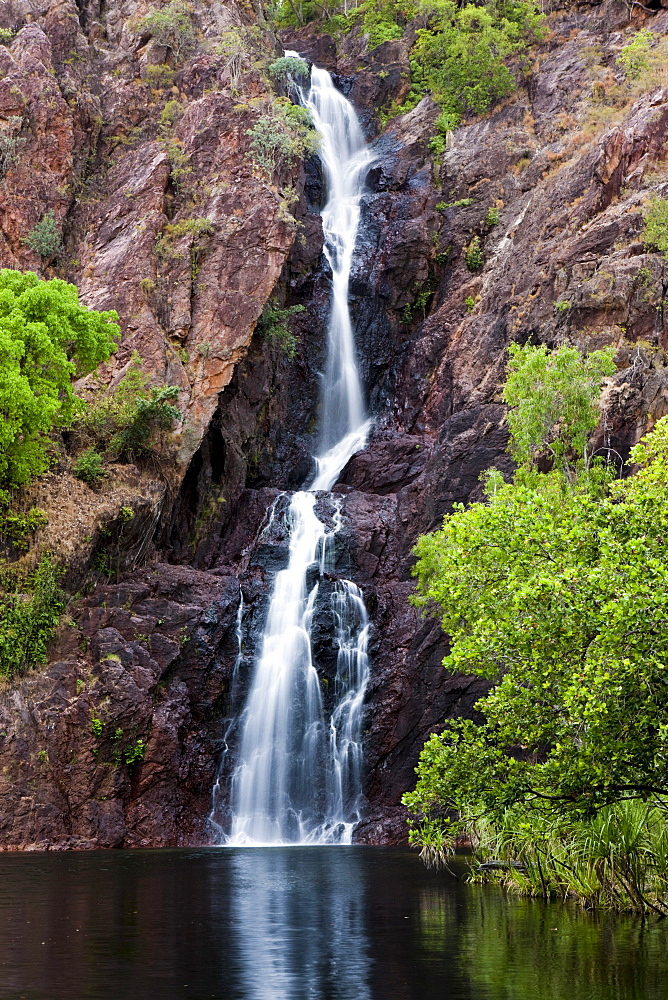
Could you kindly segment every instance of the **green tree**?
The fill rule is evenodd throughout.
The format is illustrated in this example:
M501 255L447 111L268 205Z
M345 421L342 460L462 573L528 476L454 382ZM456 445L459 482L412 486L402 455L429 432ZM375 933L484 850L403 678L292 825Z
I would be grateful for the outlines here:
M53 635L67 600L59 585L61 572L48 556L44 556L35 572L26 580L20 580L15 577L0 578L0 676L14 676L23 674L31 667L45 660L48 643Z
M521 467L529 468L544 456L569 475L588 460L587 442L599 419L598 399L603 377L614 373L614 348L606 348L583 357L575 347L565 346L550 352L543 346L536 347L511 344L509 348L508 374L502 397L509 407L510 452Z
M272 78L286 80L289 76L303 80L309 76L310 70L308 63L301 58L284 56L277 59L270 64L268 68L269 74Z
M419 760L417 788L403 799L417 817L412 840L438 852L446 847L456 831L475 836L482 822L505 832L505 845L543 838L546 823L587 824L592 844L592 817L628 799L652 801L661 811L668 807L668 563L664 554L668 528L668 418L663 418L630 455L639 470L627 479L612 481L583 467L580 475L565 475L557 460L551 473L539 473L533 464L545 441L555 444L553 418L561 423L567 442L554 455L566 456L591 425L590 403L575 408L580 417L566 418L568 407L555 410L541 380L506 389L506 398L516 393L510 428L519 432L510 447L524 463L509 484L493 471L486 476L487 502L457 507L439 531L421 538L416 548L417 604L437 608L452 645L444 664L451 669L488 678L492 689L476 704L485 721L455 720L428 741ZM591 373L591 361L581 360L578 380L582 387ZM536 407L551 420L536 419ZM512 831L507 830L509 809L512 814Z
M272 299L267 304L258 322L258 330L267 341L278 346L285 354L288 359L292 360L296 354L298 339L289 327L288 322L291 317L304 311L304 305L295 305L285 308L281 308L276 301Z
M481 5L469 4L461 6L453 0L423 0L418 5L418 12L427 22L427 26L419 29L411 54L412 88L408 103L412 106L425 92L430 92L437 103L456 120L462 114L467 112L484 113L492 102L515 90L515 80L505 61L510 57L521 55L531 41L540 38L544 30L542 17L532 2L519 3L488 0Z
M33 251L46 260L53 258L62 248L62 239L55 218L53 210L49 210L22 241Z
M649 247L656 247L668 259L668 200L653 198L645 214L645 226L643 234L643 241Z
M159 44L173 53L174 58L178 61L183 54L193 47L196 41L196 36L192 21L192 6L182 0L172 0L161 8L149 11L138 24L138 29L141 33L150 35Z
M418 603L434 602L440 610L443 628L451 636L452 650L444 663L448 668L489 678L495 686L477 705L487 721L479 727L467 720L452 723L443 735L432 737L420 767L422 794L431 783L436 762L440 792L466 816L469 808L497 817L509 804L556 805L583 814L622 797L668 794L668 709L666 699L668 656L668 573L664 540L668 532L668 421L665 417L631 457L645 464L635 476L611 484L609 493L596 497L587 491L566 489L557 472L536 477L534 485L504 484L496 474L488 479L488 501L448 515L441 531L422 538L417 547Z
M648 57L654 37L653 33L647 29L640 29L630 43L623 47L616 61L623 70L627 79L638 79L649 64Z
M280 166L289 166L308 152L315 152L318 147L318 137L312 126L312 122L309 112L300 106L294 105L286 98L276 98L269 113L261 116L253 127L245 132L251 139L250 145L253 158L265 171L271 177Z
M92 399L74 422L73 431L78 446L86 446L74 472L88 453L96 454L98 449L104 451L107 458L113 458L118 460L143 458L154 449L157 435L171 427L174 422L182 420L182 414L174 404L178 398L180 390L178 386L149 387L149 377L144 373L141 357L134 351L123 378L115 385L104 388L96 399Z
M89 310L79 304L77 288L61 280L42 281L32 272L23 273L4 269L0 274L0 485L11 486L23 484L48 467L48 435L55 427L67 424L76 412L78 402L72 387L72 380L92 371L99 362L108 360L115 347L119 332L116 313Z

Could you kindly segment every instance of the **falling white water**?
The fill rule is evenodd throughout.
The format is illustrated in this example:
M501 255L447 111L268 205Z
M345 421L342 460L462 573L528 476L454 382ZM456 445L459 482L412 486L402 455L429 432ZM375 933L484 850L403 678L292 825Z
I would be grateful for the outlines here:
M238 762L231 780L231 827L226 843L236 845L307 843L349 843L361 809L361 730L363 701L368 678L368 620L361 592L351 581L337 581L329 598L338 653L333 712L325 723L320 682L312 657L311 624L324 574L334 570L333 542L341 524L337 497L330 500L336 511L333 528L329 531L316 512L317 493L330 490L351 456L365 446L369 423L365 414L348 303L350 271L358 229L364 180L371 158L352 105L335 88L328 72L313 66L310 89L299 96L310 112L320 137L320 153L329 197L322 213L326 257L333 273L326 370L323 377L320 442L314 479L306 490L294 494L289 508L290 538L288 566L276 575L262 643L242 718Z

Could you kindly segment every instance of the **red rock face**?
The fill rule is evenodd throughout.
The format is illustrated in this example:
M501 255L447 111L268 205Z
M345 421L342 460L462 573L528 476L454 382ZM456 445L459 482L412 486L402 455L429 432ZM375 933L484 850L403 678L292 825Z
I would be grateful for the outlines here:
M142 36L139 25L151 5L106 4L102 14L89 7L82 28L75 2L52 2L34 23L8 25L19 29L9 46L0 46L0 115L22 117L20 157L6 171L0 186L0 266L36 270L46 276L61 275L78 284L83 303L93 308L118 310L124 337L106 378L118 378L133 351L138 350L151 377L182 387L180 405L187 418L172 443L173 481L177 483L208 427L221 390L229 383L236 363L244 356L257 320L278 279L295 234L295 225L283 206L279 190L251 161L247 131L258 117L268 90L246 54L238 93L231 94L227 61L217 51L221 33L242 22L234 6L212 10L209 4L194 4L194 19L202 39L197 49L179 62ZM66 246L53 262L34 253L23 240L48 210L53 211ZM198 217L210 220L211 234L179 233L178 225ZM172 113L161 125L160 116L169 100ZM161 240L168 225L177 227L175 236ZM163 76L150 76L157 65Z
M0 695L1 841L6 847L205 844L215 835L206 822L229 706L229 679L238 649L234 625L240 589L245 597L246 669L260 638L272 575L285 558L285 533L259 538L266 510L281 489L296 488L309 474L329 290L321 256L321 183L315 160L296 172L300 241L275 189L254 172L247 155L247 129L259 112L230 94L223 61L203 44L172 78L184 111L172 130L192 169L178 182L157 120L167 96L142 82L152 46L132 32L130 11L114 4L82 29L71 5L53 3L44 18L23 28L8 51L0 105L6 115L31 110L25 157L0 183L1 261L10 266L42 266L20 240L49 206L66 223L63 273L77 281L86 304L120 311L125 337L108 378L117 378L133 349L139 349L157 379L182 385L187 422L172 443L174 462L155 489L153 535L161 562L103 586L75 606L48 668ZM412 545L456 503L480 497L479 475L490 465L510 472L500 391L509 341L617 345L618 372L607 385L597 443L623 454L667 410L665 261L641 243L642 203L665 175L668 92L654 85L604 112L615 119L603 126L589 95L612 92L624 14L616 3L551 16L552 34L539 51L529 83L487 116L462 125L436 167L427 148L437 110L427 99L377 136L351 289L360 360L375 426L369 446L350 462L337 489L342 498L341 568L362 586L373 623L365 759L368 818L357 834L365 842L400 842L406 837L401 795L410 785L423 739L449 716L473 713L482 682L445 674L446 637L410 605ZM308 29L284 40L329 68L360 107L371 138L378 135L377 107L403 95L408 67L405 43L391 42L369 54L354 36L336 45ZM286 303L306 306L293 324L301 342L292 363L252 330L274 287ZM198 246L187 232L157 251L168 223L206 215L214 229ZM229 24L224 9L195 7L205 42ZM463 256L474 235L480 239L485 266L471 273ZM332 650L324 624L317 649L324 677L331 668ZM659 12L647 25L665 35L668 13ZM261 98L264 84L249 71L247 91ZM152 551L136 547L121 569ZM144 756L127 762L140 739Z

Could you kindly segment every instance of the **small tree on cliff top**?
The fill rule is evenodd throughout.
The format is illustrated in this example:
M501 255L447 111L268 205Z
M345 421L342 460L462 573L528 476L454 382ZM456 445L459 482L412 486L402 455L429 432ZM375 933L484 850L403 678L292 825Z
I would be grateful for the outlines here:
M12 270L0 270L0 485L13 486L23 484L47 468L48 433L55 427L69 423L77 408L77 400L72 389L72 380L90 372L102 361L107 361L114 350L119 333L117 313L88 310L79 304L77 288L59 279L44 281L31 272L23 274Z

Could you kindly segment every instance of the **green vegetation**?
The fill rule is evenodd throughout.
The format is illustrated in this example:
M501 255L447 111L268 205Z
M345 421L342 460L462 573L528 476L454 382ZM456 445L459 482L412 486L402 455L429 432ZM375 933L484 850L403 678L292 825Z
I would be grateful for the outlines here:
M88 448L80 455L75 464L73 470L75 477L86 483L92 487L98 486L107 475L106 471L103 464L103 457L93 448Z
M485 476L486 503L455 507L439 531L421 538L416 548L417 605L438 608L452 648L444 663L450 669L487 678L492 690L476 704L485 721L455 720L427 742L420 759L417 789L403 799L415 816L411 839L435 860L444 856L461 833L470 837L481 859L492 857L524 867L490 874L525 893L560 896L574 895L590 904L668 911L668 783L666 671L668 660L668 567L664 553L668 527L668 418L663 418L630 454L639 471L622 481L590 455L586 443L598 417L596 402L604 376L613 370L611 349L583 357L568 346L550 354L543 348L513 346L504 396L509 408L510 449L519 467L510 483L492 469Z
M35 572L25 579L6 572L0 576L0 675L6 677L20 676L33 666L45 661L48 642L52 637L65 604L65 597L59 586L60 572L48 556L44 556Z
M182 219L176 223L167 223L161 235L156 242L156 253L160 256L173 256L173 245L177 240L186 235L190 235L196 240L204 236L213 235L213 226L210 220L204 217Z
M623 70L627 79L633 80L638 79L649 66L648 56L654 39L653 33L646 29L641 29L636 34L632 41L622 48L621 52L616 61Z
M643 240L648 247L656 247L668 260L668 200L653 198L645 214L645 226L643 234Z
M523 814L510 808L496 825L483 821L478 822L475 837L476 852L479 857L491 857L505 865L490 877L522 895L549 897L559 899L575 898L584 905L621 910L652 911L664 915L668 914L668 826L664 809L642 801L622 801L602 807L593 818L565 823L562 816L550 816L545 812L527 823ZM473 879L481 881L490 879L489 873L477 871Z
M171 131L182 115L184 108L181 102L173 99L167 102L161 112L158 119L158 130L162 138L166 137Z
M183 144L181 140L170 135L165 136L164 133L160 141L168 155L170 163L170 180L178 190L181 190L186 180L192 173L192 168L190 165L190 158L183 148Z
M236 94L243 90L243 79L245 74L255 66L261 70L265 69L268 61L275 53L270 40L269 34L257 24L243 27L237 26L221 34L215 52L222 60L223 74L227 76L230 93Z
M48 518L45 512L39 508L33 506L26 511L17 510L12 507L12 496L7 490L0 490L0 543L12 545L15 549L27 549L29 545L29 539L38 529L48 523Z
M157 90L162 90L170 87L174 84L175 71L165 62L160 64L151 64L144 67L143 72L143 78L150 87Z
M146 748L145 741L141 739L137 739L136 741L125 748L122 755L125 763L129 766L133 766L143 760Z
M100 361L107 361L114 349L119 330L116 312L95 312L79 305L77 288L61 280L42 281L34 274L0 269L0 441L0 486L22 485L48 467L49 433L56 427L66 425L76 413L79 403L72 390L72 380L92 371Z
M498 207L490 207L487 213L485 218L485 222L487 225L492 227L497 225L499 221L500 213Z
M0 126L0 178L4 176L11 167L16 165L20 159L20 153L27 141L20 133L23 125L23 117L11 115Z
M258 323L258 330L265 340L278 346L285 354L288 359L292 360L295 356L298 342L297 338L289 328L288 321L291 317L304 311L304 305L296 305L285 308L279 307L275 300L271 300L266 306Z
M408 302L404 307L402 314L402 322L405 324L410 324L418 313L421 313L422 319L426 318L428 305L433 293L432 283L428 280L421 284L417 283L414 287L414 291L415 297L412 303Z
M409 111L428 93L443 110L430 146L434 155L441 155L445 149L447 133L456 127L465 113L483 113L497 100L513 92L516 86L515 76L530 45L544 36L546 21L533 0L483 0L479 3L458 3L454 0L364 0L352 9L337 4L317 3L310 0L277 0L273 10L274 22L280 27L301 25L315 18L324 19L324 29L336 35L355 29L367 36L370 49L390 40L400 38L409 27L415 33L410 55L411 89L404 102L381 111L382 118Z
M29 234L22 241L34 252L46 260L52 258L58 254L62 248L62 239L55 218L53 210L49 210L33 228Z
M174 404L181 390L176 386L149 387L139 355L135 352L124 376L117 385L101 391L99 397L90 403L74 424L75 437L78 442L117 460L132 460L145 458L156 446L160 433L171 428L174 422L182 419L181 413Z
M214 231L211 221L203 216L181 220L176 223L170 223L165 226L155 245L156 255L166 261L178 259L184 255L177 247L176 243L185 236L189 236L188 251L190 258L190 270L191 282L195 282L199 273L200 263L210 237ZM188 361L188 353L180 358L184 363ZM144 286L146 291L153 290L147 286Z
M137 29L140 33L150 35L158 44L172 53L177 61L188 51L194 47L196 40L196 36L192 21L192 9L191 5L180 0L171 0L166 6L151 11L138 22Z
M599 413L596 402L604 376L614 374L614 348L606 348L583 357L575 347L565 346L551 353L544 346L534 347L511 344L509 348L508 374L502 397L509 407L507 419L511 437L509 451L522 469L533 468L546 457L571 483L588 463L587 442L598 421Z
M275 79L286 79L289 77L300 78L304 78L308 77L310 72L308 64L305 60L297 57L289 57L283 56L271 63L268 68L269 75Z
M368 35L370 50L384 43L401 37L405 26L410 18L416 13L417 8L414 3L396 3L391 0L362 0L358 8L350 14L357 19L361 19L361 32Z
M469 244L465 249L464 254L464 261L469 271L474 272L479 270L483 267L484 260L480 238L478 236L474 236Z
M451 208L467 207L473 203L473 199L469 198L464 198L451 203L442 202L436 203L435 210L441 212Z
M250 147L254 159L271 178L280 166L289 166L306 154L317 150L318 141L317 134L313 128L310 116L306 109L292 104L287 98L276 98L270 112L260 117L253 127L245 132L251 139Z
M530 42L540 38L543 32L543 20L533 3L498 2L489 0L479 6L470 3L460 7L452 0L422 0L416 8L428 25L419 29L411 54L411 91L405 105L412 106L428 91L443 110L451 115L451 123L466 112L481 113L488 109L492 102L512 92L515 88L514 78L505 60L522 55Z

